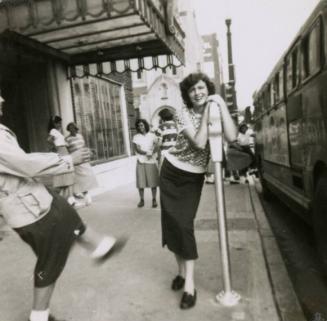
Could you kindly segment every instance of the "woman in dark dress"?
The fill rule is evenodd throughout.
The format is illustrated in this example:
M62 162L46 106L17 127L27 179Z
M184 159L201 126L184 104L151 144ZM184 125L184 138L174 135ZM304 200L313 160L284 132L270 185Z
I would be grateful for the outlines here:
M196 302L196 292L194 282L194 264L198 256L196 242L194 234L194 221L199 203L205 174L209 159L208 128L208 102L213 102L221 112L225 137L229 141L235 140L237 132L236 128L225 103L219 95L215 95L215 89L213 84L204 73L194 73L186 77L180 84L181 95L185 104L177 115L176 120L178 131L176 145L166 152L160 175L160 186L162 230L162 238L163 246L167 245L168 249L174 253L177 262L178 272L172 283L172 290L185 289L180 304L180 309L187 309L193 307Z

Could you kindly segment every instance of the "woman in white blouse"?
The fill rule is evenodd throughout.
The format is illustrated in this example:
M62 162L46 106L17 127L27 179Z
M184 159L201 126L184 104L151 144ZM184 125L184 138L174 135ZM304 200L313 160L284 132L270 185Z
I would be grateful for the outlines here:
M49 135L47 139L51 147L52 151L57 153L60 155L68 155L69 153L67 148L67 144L64 136L62 133L62 120L60 116L54 116L50 118L48 125L48 131ZM67 199L69 204L75 206L77 203L75 198L73 195L74 172L73 169L71 173L60 174L53 177L53 188L62 196Z
M137 206L142 208L144 205L144 188L151 188L152 196L152 207L155 208L157 207L156 195L157 193L157 188L159 184L159 174L157 164L157 159L158 139L153 133L149 132L149 126L148 122L144 119L138 119L135 124L136 129L137 133L133 138L133 143L135 152L137 156L136 179L136 184L139 192L140 200Z

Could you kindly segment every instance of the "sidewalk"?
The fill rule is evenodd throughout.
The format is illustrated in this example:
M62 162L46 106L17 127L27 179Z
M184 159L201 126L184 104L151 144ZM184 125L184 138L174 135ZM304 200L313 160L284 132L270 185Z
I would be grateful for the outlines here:
M74 321L205 321L210 320L235 321L240 320L253 321L300 321L304 319L272 234L263 213L261 205L253 184L247 185L225 185L226 209L227 209L233 289L242 295L242 301L235 307L224 307L216 302L215 297L223 288L216 219L214 185L205 185L196 223L196 235L198 243L199 259L196 263L195 277L198 294L197 304L192 310L184 311L178 308L181 292L176 293L170 290L171 280L175 277L176 269L173 257L169 251L161 248L160 209L152 209L150 203L150 190L146 191L144 208L137 209L138 194L134 184L127 185L97 196L92 206L78 210L84 220L95 228L103 232L110 231L116 235L127 234L130 238L126 247L122 253L98 267L88 259L87 254L79 247L75 247L64 272L56 288L52 303L52 312L59 318ZM1 285L0 302L0 321L25 321L31 305L32 277L34 262L33 253L9 229L0 244Z

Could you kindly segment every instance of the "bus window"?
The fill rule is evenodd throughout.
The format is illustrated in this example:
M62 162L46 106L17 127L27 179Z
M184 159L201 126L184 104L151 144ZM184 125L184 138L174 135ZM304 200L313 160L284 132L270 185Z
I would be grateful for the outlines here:
M294 48L290 55L287 56L286 63L286 68L287 88L287 93L289 93L294 89L295 89L298 83L299 79L299 72L298 57L299 53L298 48L297 46L296 48Z
M279 77L279 73L277 73L274 78L273 87L274 104L274 105L280 101L280 90L279 79L280 81Z
M290 55L287 59L286 64L286 85L287 93L291 92L292 88L292 68L291 61L291 57Z
M255 110L254 111L255 117L258 117L261 113L261 109L260 100L259 96L257 96L255 102L254 100L254 104Z
M263 113L263 109L262 94L258 95L256 108L257 116L259 116Z
M314 74L320 70L321 63L320 50L321 46L320 39L320 24L318 21L314 26L309 33L304 39L302 45L302 78L304 79Z
M264 98L263 93L261 93L259 101L260 111L262 114L264 111Z
M274 106L276 103L276 95L275 86L275 82L273 81L270 86L270 96L271 106Z
M284 84L283 71L281 71L283 70L279 71L278 75L279 79L279 94L280 100L283 100L284 96Z
M264 91L264 109L267 110L271 107L270 94L270 83Z

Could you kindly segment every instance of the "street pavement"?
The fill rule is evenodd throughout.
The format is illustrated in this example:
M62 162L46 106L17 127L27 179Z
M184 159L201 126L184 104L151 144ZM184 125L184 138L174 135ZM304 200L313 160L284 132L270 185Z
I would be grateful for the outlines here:
M102 232L117 235L127 235L130 239L122 252L100 265L95 264L89 257L87 252L77 245L73 249L65 269L57 284L50 311L59 318L74 321L202 321L225 320L236 321L240 320L253 321L302 321L304 318L272 233L264 215L253 181L249 184L231 185L225 184L225 194L232 281L232 289L241 295L241 301L233 307L226 307L217 302L216 295L223 290L223 280L216 218L214 185L205 185L195 225L199 256L195 269L195 279L198 296L197 305L189 310L180 310L179 305L182 292L173 292L170 288L171 282L176 274L176 264L169 250L161 248L160 208L152 209L150 190L145 190L145 208L137 209L138 194L134 184L119 187L96 196L92 205L78 210L80 215L90 226ZM6 227L2 227L4 237L0 244L0 282L1 286L0 299L0 321L27 321L32 301L32 278L35 259L30 248L18 239L17 235Z

